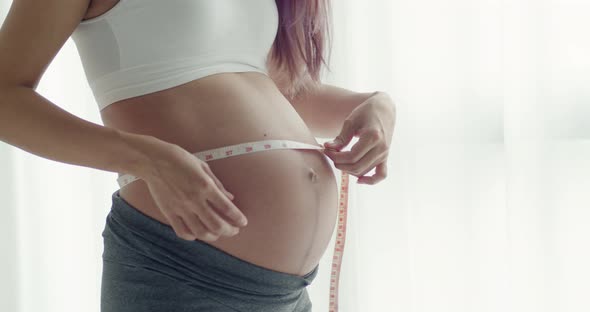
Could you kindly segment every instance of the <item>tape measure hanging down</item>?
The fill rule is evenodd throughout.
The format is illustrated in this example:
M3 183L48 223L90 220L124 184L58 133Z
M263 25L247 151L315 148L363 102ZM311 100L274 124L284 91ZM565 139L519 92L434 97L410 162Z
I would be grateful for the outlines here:
M330 279L329 306L329 312L338 312L338 289L340 273L345 244L348 200L349 175L341 170L341 176L336 237L333 254ZM263 140L243 143L194 153L192 154L201 160L207 161L256 152L274 149L306 149L325 150L324 146L311 144L288 140ZM117 178L117 182L121 188L130 183L139 179L131 174L124 174Z
M349 174L341 170L341 185L339 198L338 217L336 236L336 241L334 247L331 269L330 283L329 306L329 312L338 312L338 289L341 267L344 252L344 248L346 236L347 212L348 206Z

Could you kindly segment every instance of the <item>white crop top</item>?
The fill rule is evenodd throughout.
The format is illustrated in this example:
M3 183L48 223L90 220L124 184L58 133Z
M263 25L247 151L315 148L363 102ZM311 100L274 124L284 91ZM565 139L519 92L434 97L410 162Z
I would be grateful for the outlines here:
M266 58L275 38L278 27L278 13L275 0L120 0L117 4L104 14L81 22L71 36L78 50L86 77L100 110L116 101L166 89L217 73L254 71L268 74Z

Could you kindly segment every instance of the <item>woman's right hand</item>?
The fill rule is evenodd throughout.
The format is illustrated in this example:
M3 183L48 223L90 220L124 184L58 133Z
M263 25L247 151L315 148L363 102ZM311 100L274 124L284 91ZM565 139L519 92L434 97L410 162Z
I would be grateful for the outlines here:
M152 140L149 155L150 160L142 172L150 172L141 177L146 183L155 202L163 214L169 221L177 236L186 240L194 240L215 241L221 236L233 236L239 232L239 227L248 225L245 215L232 203L233 195L227 191L219 180L213 173L207 163L191 154L180 146L161 141L154 145Z

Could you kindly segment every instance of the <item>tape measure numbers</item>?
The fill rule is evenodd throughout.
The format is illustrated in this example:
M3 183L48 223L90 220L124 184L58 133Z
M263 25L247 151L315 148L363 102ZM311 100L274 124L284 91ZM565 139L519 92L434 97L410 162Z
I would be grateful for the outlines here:
M249 142L233 145L197 152L192 154L203 161L207 161L245 154L274 149L311 149L324 150L323 146L287 140L265 140L261 141L257 141ZM125 174L117 178L117 182L121 188L126 185L134 181L140 179L130 174Z
M338 312L338 289L341 267L344 251L346 235L347 213L348 205L349 174L341 170L341 179L339 200L338 213L338 218L336 234L336 241L334 247L331 269L330 282L329 305L329 312Z

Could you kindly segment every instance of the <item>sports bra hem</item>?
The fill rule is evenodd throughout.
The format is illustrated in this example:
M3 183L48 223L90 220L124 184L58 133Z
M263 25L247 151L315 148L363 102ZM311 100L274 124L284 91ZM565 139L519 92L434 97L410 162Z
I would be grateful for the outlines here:
M110 90L100 94L95 94L95 98L100 111L112 104L121 100L168 89L177 86L215 74L229 72L259 72L268 76L267 72L261 69L246 64L238 63L224 63L188 71L175 75L163 77L155 80L140 83Z

